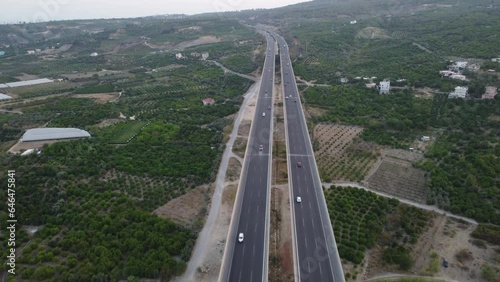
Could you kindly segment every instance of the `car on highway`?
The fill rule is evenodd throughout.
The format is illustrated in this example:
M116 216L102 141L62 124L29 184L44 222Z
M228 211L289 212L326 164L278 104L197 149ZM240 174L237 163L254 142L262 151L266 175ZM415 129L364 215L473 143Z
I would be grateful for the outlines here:
M297 102L297 100L294 100L294 102Z
M302 199L301 201L301 197L297 197L296 200L297 203L301 203Z
M238 238L238 240L240 243L243 242L244 238L244 234L243 233L239 233Z
M263 151L263 145L259 145L259 151Z
M285 95L285 99L288 99L290 97L286 96Z
M271 106L268 106L268 109L271 109Z
M297 162L297 167L301 168L303 166L301 162Z
M266 114L265 113L264 111L262 114L262 115L264 118Z

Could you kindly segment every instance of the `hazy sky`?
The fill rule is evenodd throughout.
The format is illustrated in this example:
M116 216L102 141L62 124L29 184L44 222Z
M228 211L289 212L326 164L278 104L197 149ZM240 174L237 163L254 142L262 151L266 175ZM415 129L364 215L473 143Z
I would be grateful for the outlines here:
M195 14L207 12L231 11L258 8L273 8L308 1L306 0L0 0L0 23L25 21L29 22L68 19L97 18L138 17L159 14L172 14L176 13L191 14Z

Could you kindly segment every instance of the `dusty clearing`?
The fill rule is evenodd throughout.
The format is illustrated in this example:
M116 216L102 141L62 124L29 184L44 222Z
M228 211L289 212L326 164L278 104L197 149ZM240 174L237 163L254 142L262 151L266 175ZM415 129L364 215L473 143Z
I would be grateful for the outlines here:
M255 113L256 104L257 100L257 95L256 95L248 101L248 104L242 116L242 124L243 122L244 121L252 121Z
M366 27L357 33L356 37L358 38L373 39L386 39L390 38L387 34L385 30L379 28L373 27Z
M59 140L49 140L45 141L27 142L18 142L8 150L9 153L18 154L23 152L29 149L43 148L44 145L55 144L53 143L70 141L73 139L63 139Z
M217 281L219 274L226 241L226 237L228 233L234 202L236 196L237 186L236 184L232 184L225 187L222 198L222 203L215 225L218 226L210 236L208 243L212 248L205 256L206 258L201 267L198 267L198 271L195 276L195 281L204 282L208 282Z
M100 123L95 125L96 127L101 128L107 127L124 121L124 119L107 119L100 122Z
M427 175L425 171L413 167L411 162L395 158L390 156L386 156L378 163L376 169L366 182L366 186L372 190L378 191L413 201L419 203L425 204L426 200L426 180Z
M183 50L183 49L195 46L201 45L214 43L221 42L221 40L219 37L213 36L202 36L195 40L182 42L178 44L174 47L174 49L179 50Z
M477 282L484 281L481 277L481 268L484 264L493 262L495 258L495 252L494 247L486 243L486 247L481 248L472 243L475 239L470 236L471 232L476 228L476 225L465 223L449 218L444 215L438 215L433 218L429 228L423 234L413 248L412 256L415 260L415 264L411 271L411 275L421 275L427 277L432 277L449 281ZM394 276L398 275L399 271L390 266L387 266L381 263L381 254L383 250L377 245L374 249L370 250L367 255L368 266L363 274L355 281L373 281L378 278ZM443 259L447 260L449 264L448 268L443 267ZM435 253L435 260L430 256Z
M353 181L358 182L362 180L375 162L379 154L379 147L373 144L361 141L357 138L363 131L362 127L347 126L335 124L321 123L315 126L313 139L317 150L315 154L318 165L321 178L328 182L333 180L340 181Z
M93 94L76 94L71 96L71 97L76 98L87 98L94 99L97 103L102 104L106 103L119 97L119 93L97 93Z
M251 121L242 121L240 127L238 129L238 136L248 136L250 131L251 125Z
M434 252L438 255L439 261L439 266L434 276L450 279L457 281L485 281L481 279L481 267L488 262L494 261L495 253L494 248L490 245L485 248L478 247L472 243L476 240L470 236L476 225L465 223L441 215L434 220L432 228L421 237L414 249L416 259L416 263L414 269L414 273L425 273L431 262L430 254ZM449 263L449 267L445 269L442 265L442 259L446 259Z
M313 107L309 106L307 107L307 111L311 117L318 117L323 115L327 113L329 111L326 109L321 108L317 107Z
M224 180L231 182L236 182L239 180L241 171L242 165L236 158L233 157L229 159L228 168L226 172L226 179Z
M192 228L194 223L200 218L204 216L203 209L206 205L205 194L208 188L206 185L196 188L179 197L173 199L163 206L156 209L153 213L158 216L164 218L168 218L175 222L180 224L188 228Z

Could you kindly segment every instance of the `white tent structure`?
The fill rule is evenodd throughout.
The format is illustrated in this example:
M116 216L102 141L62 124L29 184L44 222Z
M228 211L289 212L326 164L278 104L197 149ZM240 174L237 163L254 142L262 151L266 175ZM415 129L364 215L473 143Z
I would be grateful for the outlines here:
M86 138L91 136L87 131L75 128L36 128L34 129L30 129L26 131L19 141L23 142L40 141L51 140L65 139L82 138Z

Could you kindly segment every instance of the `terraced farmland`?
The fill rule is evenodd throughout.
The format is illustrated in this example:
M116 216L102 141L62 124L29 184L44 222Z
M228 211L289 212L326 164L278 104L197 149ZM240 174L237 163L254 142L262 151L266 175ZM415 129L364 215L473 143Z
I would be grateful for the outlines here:
M333 180L340 181L362 181L368 171L375 162L379 154L379 150L377 146L361 141L357 138L362 132L364 128L325 123L319 123L314 129L314 140L315 154L318 164L321 178L328 182Z
M410 162L390 157L386 157L374 173L372 174L368 180L368 187L371 189L420 203L426 203L426 172L422 170L414 168Z

